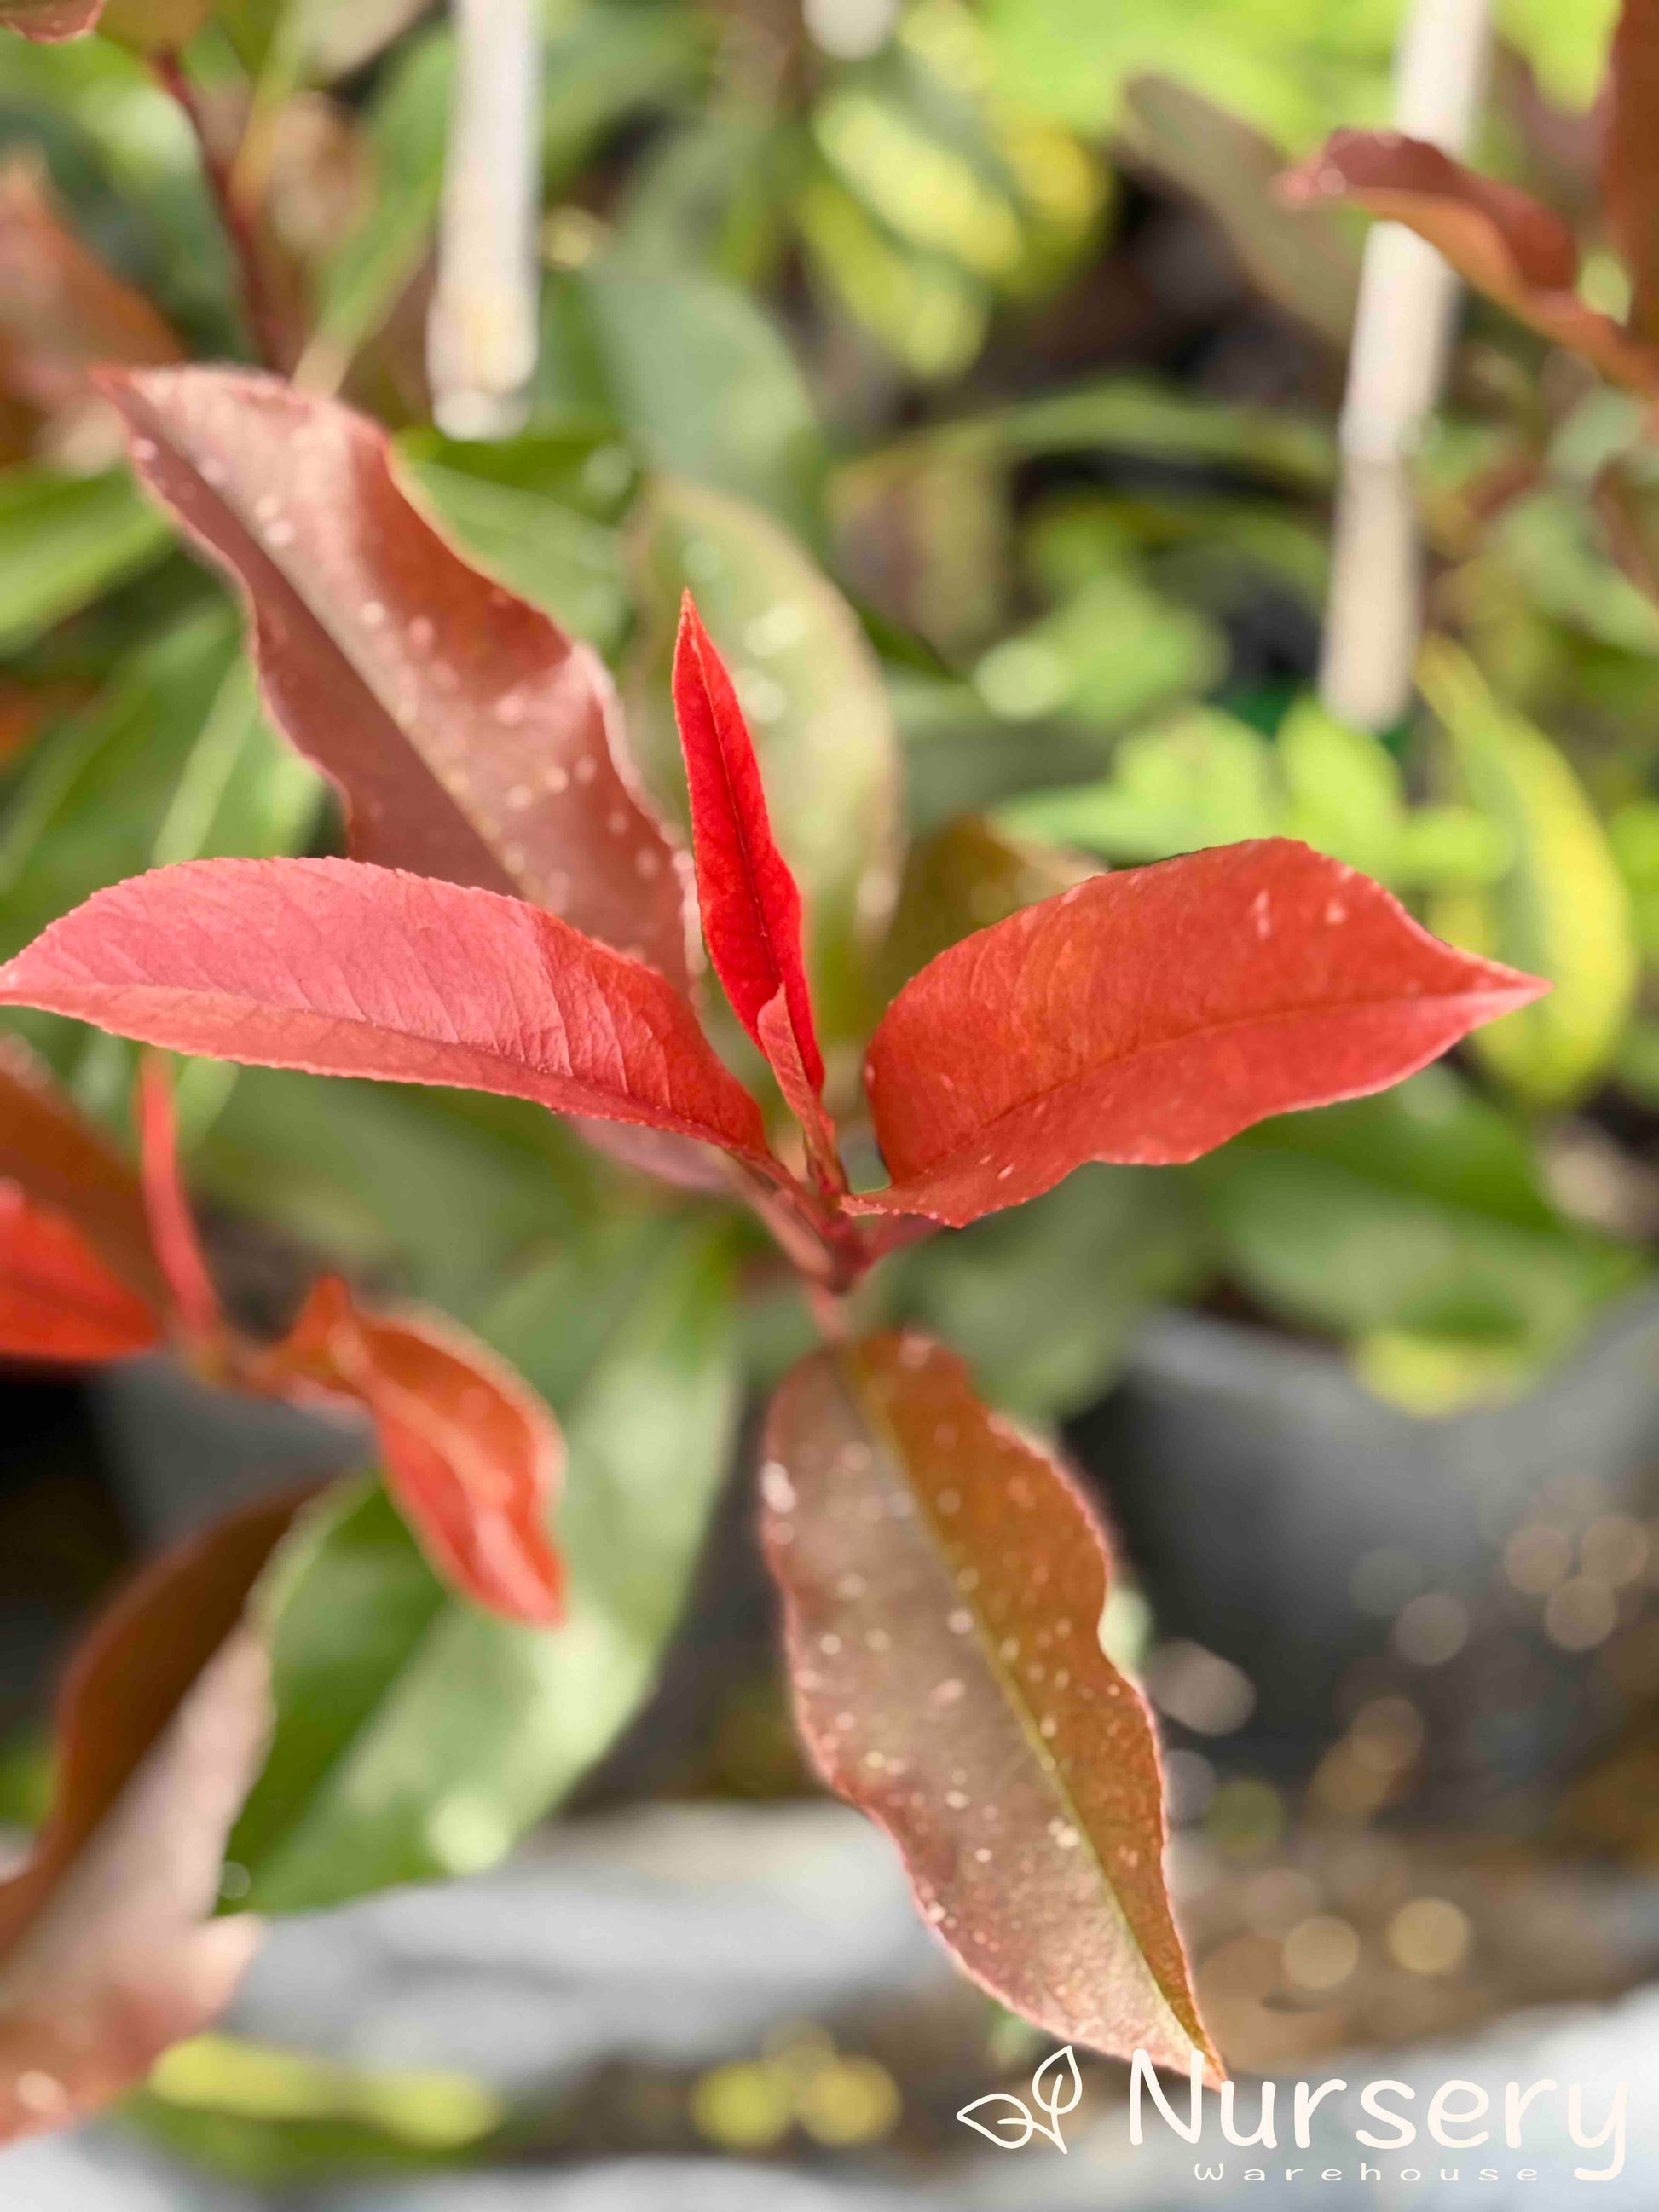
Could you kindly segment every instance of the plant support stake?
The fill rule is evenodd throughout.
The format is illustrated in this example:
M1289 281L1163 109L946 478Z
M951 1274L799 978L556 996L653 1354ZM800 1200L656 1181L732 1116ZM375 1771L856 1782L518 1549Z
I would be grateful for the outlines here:
M437 280L428 325L428 368L436 422L448 434L465 438L501 438L516 433L526 417L538 343L538 220L540 205L540 53L535 0L455 0L456 77L439 234Z
M1459 289L1458 277L1434 248L1397 223L1377 222L1367 241L1340 430L1341 465L1321 684L1322 701L1335 717L1356 726L1380 731L1398 720L1408 704L1421 623L1422 558L1413 480L1413 460L1443 380ZM1400 131L1456 155L1467 145L1481 94L1491 33L1490 0L1414 0L1396 58L1395 121Z

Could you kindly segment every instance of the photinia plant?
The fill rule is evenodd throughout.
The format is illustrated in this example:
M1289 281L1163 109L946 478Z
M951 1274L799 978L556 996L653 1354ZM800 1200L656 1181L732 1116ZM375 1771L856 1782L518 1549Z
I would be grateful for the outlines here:
M1091 1160L1164 1164L1194 1159L1263 1117L1382 1090L1546 988L1532 977L1440 943L1371 879L1288 838L1265 838L1084 880L955 944L900 988L868 1042L863 1107L836 1091L814 1018L802 893L772 834L761 771L733 681L690 601L684 607L672 678L693 832L690 870L635 775L608 678L594 655L459 557L401 491L380 432L346 408L249 373L167 368L106 377L142 477L240 588L271 715L343 796L353 858L184 862L100 890L0 969L0 1002L69 1016L150 1046L270 1067L489 1091L538 1103L669 1180L720 1188L759 1217L800 1278L824 1340L776 1394L759 1481L801 1730L827 1780L895 1838L929 1921L980 1983L1058 2037L1186 2069L1194 2051L1220 2069L1197 2009L1161 1869L1165 1823L1148 1711L1099 1644L1111 1566L1103 1535L1071 1477L1039 1444L981 1402L961 1361L919 1333L860 1337L856 1291L896 1246L1036 1197ZM346 1393L368 1407L395 1498L435 1559L476 1597L525 1612L553 1595L551 1554L538 1546L551 1449L521 1396L422 1323L367 1313L330 1282L274 1350L242 1347L222 1321L173 1174L163 1090L145 1087L146 1212L100 1156L94 1173L65 1135L51 1183L12 1171L19 1261L58 1285L65 1352L99 1358L167 1327L242 1387ZM699 1017L698 936L726 1003L775 1078L787 1121L727 1069ZM862 1188L844 1133L872 1139L891 1180Z

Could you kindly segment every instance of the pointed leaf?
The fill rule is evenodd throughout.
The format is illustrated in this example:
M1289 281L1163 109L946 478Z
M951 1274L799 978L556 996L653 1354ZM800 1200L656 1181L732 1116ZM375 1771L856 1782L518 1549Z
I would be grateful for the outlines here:
M154 1255L139 1182L129 1165L79 1112L18 1037L0 1039L0 1176L17 1185L31 1202L70 1220L107 1270L155 1313L165 1309L167 1285Z
M562 1569L548 1534L547 1519L564 1463L562 1441L550 1413L511 1369L455 1324L423 1314L374 1315L359 1310L337 1277L317 1283L289 1336L270 1357L273 1384L289 1374L361 1401L374 1419L386 1487L441 1577L480 1604L509 1619L548 1626L562 1613Z
M1625 0L1609 52L1602 132L1601 198L1608 227L1632 278L1631 328L1649 343L1659 343L1659 137L1654 131L1654 116L1659 110L1659 6L1655 0Z
M710 958L735 1012L752 1039L765 1050L760 1017L771 1000L781 993L799 1057L814 1092L822 1089L824 1066L815 1032L802 949L799 889L773 837L755 748L728 672L688 592L683 601L673 672L673 696L690 793L699 905Z
M591 936L648 960L678 984L689 974L684 860L638 794L624 757L617 699L601 662L543 615L465 563L404 494L392 471L384 434L350 410L246 372L191 368L111 377L105 386L128 421L135 463L145 483L240 586L252 613L259 669L273 719L345 794L356 857L520 896L561 914Z
M258 1939L257 1923L201 1925L216 1903L223 1840L260 1758L269 1718L268 1663L261 1644L239 1624L247 1594L303 1498L291 1492L246 1508L155 1562L96 1623L70 1667L57 1715L57 1784L49 1820L26 1868L0 1887L0 2141L62 2124L140 2081L163 2047L204 2025L228 1998Z
M767 1555L785 1595L788 1655L799 1725L827 1782L878 1821L899 1845L927 1917L973 1976L1009 2006L1056 2035L1121 2057L1144 2048L1156 2063L1184 2070L1194 2045L1215 2059L1198 2016L1161 1869L1165 1830L1153 1732L1142 1699L1102 1653L1097 1633L1110 1572L1103 1538L1067 1473L978 1401L962 1362L927 1339L908 1333L809 1358L784 1382L769 1417L762 1482Z
M1547 987L1534 978L1452 950L1418 926L1384 890L1342 864L1286 839L1268 839L1206 850L1146 868L1096 878L975 935L934 959L895 999L872 1042L866 1072L876 1130L895 1185L854 1203L866 1210L920 1212L957 1224L1038 1194L1089 1159L1161 1165L1192 1159L1267 1115L1379 1091L1425 1065L1471 1029L1533 999Z
M1016 2150L1026 2147L1037 2128L1030 2109L1022 2099L1008 2092L990 2092L958 2111L955 2118L961 2123L975 2130L1000 2148ZM989 2112L994 2116L988 2118L975 2116Z
M70 1218L33 1202L16 1183L0 1180L0 1358L90 1364L122 1357L155 1344L160 1333L155 1316L107 1268Z
M143 1189L154 1248L171 1291L173 1310L185 1336L199 1343L217 1338L223 1326L220 1305L179 1172L176 1115L169 1076L159 1056L148 1054L141 1066L137 1099Z
M1313 206L1347 199L1376 216L1402 223L1431 243L1467 281L1543 336L1581 353L1614 381L1644 393L1659 389L1659 350L1626 335L1614 320L1587 306L1577 293L1577 250L1566 224L1550 210L1518 188L1470 170L1431 144L1389 132L1346 131L1334 133L1320 153L1281 179L1281 193L1291 204Z
M0 971L0 1003L35 1006L174 1049L251 1064L479 1090L532 1099L554 1110L645 1125L719 1145L761 1165L767 1158L759 1109L707 1045L688 1004L657 971L597 943L544 911L495 894L345 860L224 860L184 863L109 888L52 927Z

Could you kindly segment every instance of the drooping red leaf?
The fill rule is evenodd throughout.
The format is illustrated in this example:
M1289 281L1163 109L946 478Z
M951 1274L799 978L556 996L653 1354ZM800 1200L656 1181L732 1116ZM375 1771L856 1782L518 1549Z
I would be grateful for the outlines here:
M161 1333L155 1316L107 1267L69 1218L33 1202L17 1183L0 1180L0 1358L92 1364L124 1357L155 1345Z
M21 33L27 38L39 42L55 42L82 36L94 29L102 10L105 0L0 0L0 27Z
M250 372L193 368L110 377L104 386L128 421L135 463L143 482L240 586L251 611L261 677L274 720L345 795L356 858L520 896L560 915L591 937L647 960L678 986L689 976L688 905L684 860L642 799L627 763L614 688L596 654L462 559L398 486L381 430L348 408Z
M1659 344L1659 133L1654 127L1659 111L1659 0L1625 0L1610 49L1602 129L1602 202L1607 223L1632 278L1631 329L1650 343Z
M92 395L88 371L99 362L167 363L180 359L183 348L164 319L143 295L105 267L82 244L65 221L40 164L17 158L0 171L0 341L8 385L33 406L48 412Z
M1540 995L1547 984L1452 949L1425 932L1375 882L1292 840L1268 839L1209 849L1145 868L1094 878L965 939L937 957L898 994L876 1030L866 1067L875 1127L894 1186L852 1202L861 1210L919 1213L957 1225L1039 1194L1088 1160L1164 1165L1193 1159L1264 1116L1362 1095L1401 1081L1474 1028Z
M491 1611L538 1626L556 1623L562 1614L563 1572L546 1523L563 1468L563 1442L551 1413L516 1373L453 1323L426 1314L375 1315L359 1309L338 1278L325 1278L314 1286L290 1335L270 1358L272 1383L299 1378L360 1401L374 1419L386 1488L441 1577Z
M758 762L732 679L688 592L683 601L673 672L673 697L690 792L698 897L708 954L734 1011L757 1044L767 1050L760 1017L781 994L800 1063L815 1093L823 1088L823 1062L815 1031L802 946L802 908L799 887L772 835Z
M1577 252L1571 231L1557 215L1523 191L1465 167L1431 144L1394 133L1343 131L1333 135L1322 151L1281 179L1280 192L1292 206L1349 200L1376 216L1402 223L1425 239L1473 285L1545 337L1582 354L1612 380L1643 393L1659 390L1659 350L1626 334L1614 320L1587 306L1577 293Z
M179 1174L177 1148L177 1121L168 1074L159 1056L146 1054L141 1069L137 1103L141 1159L141 1179L155 1252L168 1283L174 1315L186 1338L200 1345L210 1342L222 1334L223 1323L219 1301Z
M1103 1655L1097 1635L1110 1573L1102 1534L1067 1473L981 1403L960 1360L926 1338L908 1333L809 1358L784 1382L769 1417L762 1484L767 1556L785 1595L789 1663L800 1729L829 1784L877 1820L899 1845L926 1916L970 1973L1004 2002L1057 2038L1186 2070L1195 2045L1217 2075L1220 2067L1199 2017L1162 1873L1164 1825L1154 1736L1142 1699Z
M269 1718L268 1662L259 1642L239 1625L249 1591L307 1492L289 1492L244 1509L159 1559L131 1586L93 1628L70 1668L57 1715L57 1782L50 1818L27 1867L0 1887L0 2142L64 2123L136 2084L167 2045L203 2027L228 1999L259 1936L248 1916L212 1922L224 1840L262 1753Z
M469 1088L532 1099L553 1110L653 1127L721 1146L765 1170L770 1166L759 1109L707 1045L688 1002L655 970L585 936L549 913L496 894L346 860L216 860L180 863L100 890L0 969L0 1002L41 1007L179 1051L307 1072Z
M138 1179L128 1164L82 1116L19 1037L0 1037L0 1177L15 1183L33 1205L67 1218L125 1287L155 1313L165 1310L167 1286L155 1258Z

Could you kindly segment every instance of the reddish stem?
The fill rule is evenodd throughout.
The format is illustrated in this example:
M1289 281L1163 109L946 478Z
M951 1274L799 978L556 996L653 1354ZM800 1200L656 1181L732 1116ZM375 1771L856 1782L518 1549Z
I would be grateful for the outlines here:
M182 110L197 140L204 172L237 269L246 319L258 353L266 366L280 370L287 367L289 350L285 325L274 299L257 229L234 185L231 164L218 146L198 93L174 50L152 54L151 64L155 78Z

